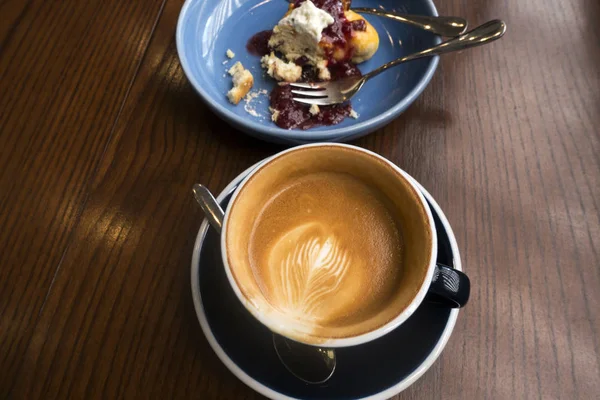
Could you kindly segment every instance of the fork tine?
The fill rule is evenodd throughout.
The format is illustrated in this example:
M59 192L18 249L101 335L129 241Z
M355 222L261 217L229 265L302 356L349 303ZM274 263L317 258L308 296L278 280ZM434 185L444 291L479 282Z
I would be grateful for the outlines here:
M310 89L322 89L326 86L325 83L289 83L290 86L299 88Z
M313 97L316 97L327 96L327 90L314 91L302 90L292 90L292 93L302 95Z
M293 100L302 103L311 105L315 104L320 106L336 104L341 102L335 100L330 98L293 98Z

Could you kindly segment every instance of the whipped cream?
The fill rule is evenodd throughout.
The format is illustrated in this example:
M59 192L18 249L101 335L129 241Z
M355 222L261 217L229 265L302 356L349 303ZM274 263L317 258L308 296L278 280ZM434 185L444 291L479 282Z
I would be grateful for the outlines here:
M273 34L269 42L269 46L279 51L289 60L293 61L300 57L305 56L312 64L316 65L319 61L323 59L323 51L319 46L322 36L322 31L334 22L334 18L326 12L318 8L309 0L307 0L298 7L294 9L276 25L273 30Z
M318 8L309 0L307 0L298 7L292 10L290 14L282 19L277 26L291 26L298 34L307 35L316 43L320 42L323 30L334 22L334 18L324 10Z

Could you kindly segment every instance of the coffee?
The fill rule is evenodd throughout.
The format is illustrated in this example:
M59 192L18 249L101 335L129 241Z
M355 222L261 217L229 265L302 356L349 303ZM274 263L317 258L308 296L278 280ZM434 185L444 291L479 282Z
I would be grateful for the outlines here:
M365 152L341 146L322 146L292 150L268 162L248 177L229 204L224 225L223 251L230 280L248 309L272 330L305 343L322 343L332 339L352 338L382 327L403 313L424 285L430 263L432 248L432 234L428 227L426 211L413 186L389 163Z
M268 301L286 314L309 324L317 324L322 327L350 325L367 319L386 305L397 288L401 274L401 235L382 195L359 180L347 174L331 172L317 172L291 180L268 200L258 214L253 227L249 245L251 267L258 283Z

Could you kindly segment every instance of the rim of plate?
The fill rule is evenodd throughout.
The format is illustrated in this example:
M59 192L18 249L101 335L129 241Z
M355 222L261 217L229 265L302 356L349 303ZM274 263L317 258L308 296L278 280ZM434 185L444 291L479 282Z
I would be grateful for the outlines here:
M314 131L286 130L275 125L271 126L256 122L250 118L245 118L234 113L226 107L212 101L212 97L202 86L192 73L186 53L183 49L183 24L192 5L201 0L186 0L179 14L176 32L176 46L181 65L188 80L207 105L224 119L255 133L261 133L269 137L291 140L312 140L317 141L334 140L361 134L374 126L379 127L385 124L394 118L411 104L422 93L433 77L439 63L439 56L432 57L424 76L403 100L377 116L350 126L333 128L326 131ZM432 0L423 0L431 10L433 16L438 16L437 10Z
M218 357L233 374L245 384L257 392L272 399L279 400L300 400L285 395L274 390L251 377L230 358L220 345L212 332L204 311L199 284L199 263L202 247L209 225L207 219L204 219L197 234L193 252L191 267L191 288L195 310L202 330L211 347ZM452 309L445 328L440 338L432 351L420 365L405 378L388 388L373 395L362 398L362 400L384 400L401 392L418 380L436 361L445 347L453 331L459 313L459 309ZM438 216L447 233L452 251L454 268L462 272L461 258L455 236L449 222L440 207L430 193L425 189L413 178L409 176L417 188L422 191L424 196ZM220 204L250 172L258 166L273 157L269 157L248 168L231 181L216 198Z

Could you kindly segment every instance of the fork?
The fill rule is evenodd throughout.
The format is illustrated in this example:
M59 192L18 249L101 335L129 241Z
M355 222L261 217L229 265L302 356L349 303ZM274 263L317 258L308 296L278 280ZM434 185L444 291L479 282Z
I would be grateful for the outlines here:
M355 76L333 81L314 83L288 83L293 87L307 90L292 90L292 93L308 97L293 97L295 101L306 104L323 106L342 103L348 100L357 93L368 80L393 67L405 62L421 58L444 54L486 44L502 37L506 30L506 24L500 20L492 20L464 34L435 46L392 61L360 77Z

